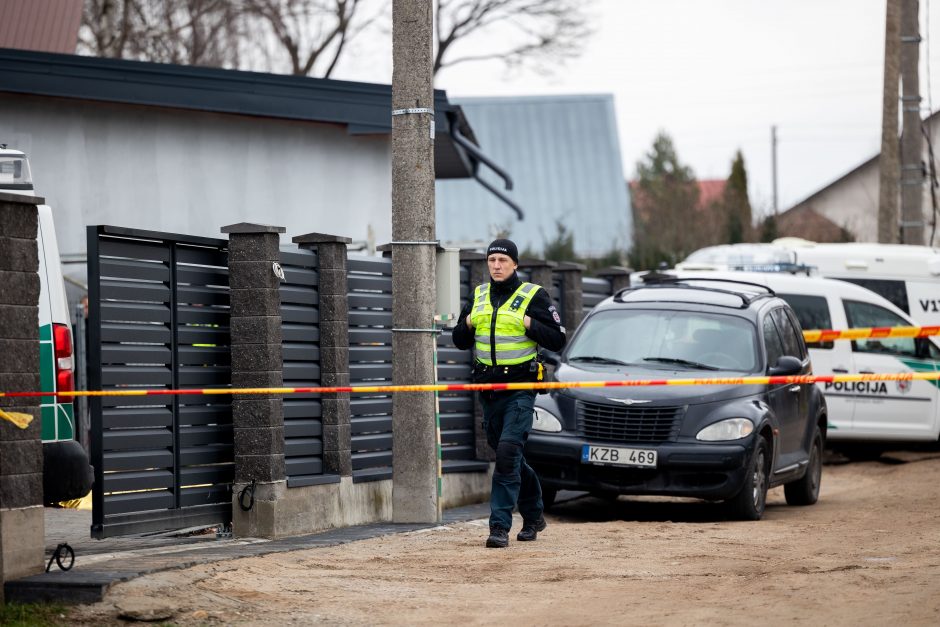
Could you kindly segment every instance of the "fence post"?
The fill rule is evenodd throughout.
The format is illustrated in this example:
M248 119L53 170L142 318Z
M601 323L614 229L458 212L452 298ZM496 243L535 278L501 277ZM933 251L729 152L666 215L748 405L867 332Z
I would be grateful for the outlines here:
M222 227L221 232L229 235L229 252L231 379L234 387L283 387L281 315L280 310L279 279L273 267L279 260L279 234L286 230L282 227L243 223ZM235 478L233 488L233 529L237 536L278 537L278 503L286 489L284 449L283 404L280 395L234 395L232 402L232 416L234 431Z
M490 281L485 254L472 251L461 251L460 256L461 262L469 266L469 285L468 300L473 300L473 290L479 285ZM483 416L483 408L478 394L474 393L473 400L475 443L476 458L485 461L495 461L495 452L489 446L482 426Z
M323 386L348 386L350 381L349 366L349 318L347 280L347 244L351 243L351 238L315 233L310 233L292 238L293 242L304 248L316 250L318 259L320 352L321 382ZM338 393L325 396L321 399L321 413L324 473L345 476L352 476L350 393Z
M598 277L603 278L609 281L611 288L611 295L620 290L630 286L630 275L633 271L631 268L619 266L612 266L596 271Z
M561 283L562 301L564 305L562 313L562 323L569 335L575 331L583 318L583 292L582 277L586 266L572 262L561 262L554 270L555 274L559 276Z
M0 192L0 286L0 356L0 389L7 391L40 391L39 356L40 345L38 309L40 289L37 240L38 216L36 205L44 203L44 199ZM38 398L1 398L0 409L29 415L33 418L26 430L0 418L0 603L3 603L3 582L9 580L42 572L44 564L43 455L41 440L41 416Z
M553 284L553 270L558 266L557 262L525 258L521 258L518 265L519 269L529 272L529 282L537 284L548 290L549 295L551 295ZM561 303L555 303L557 306Z

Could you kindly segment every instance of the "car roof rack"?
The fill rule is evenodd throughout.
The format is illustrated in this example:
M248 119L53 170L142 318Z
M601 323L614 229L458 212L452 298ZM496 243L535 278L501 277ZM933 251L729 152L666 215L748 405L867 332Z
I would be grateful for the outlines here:
M666 287L699 290L726 294L742 298L742 308L746 308L758 299L775 297L776 293L768 286L757 283L731 279L703 277L679 277L663 274L658 274L652 277L648 274L644 279L644 285L628 287L620 290L613 295L614 299L624 303L623 295L629 292L649 287ZM716 287L709 287L698 285L691 285L684 283L687 281L704 281L742 285L759 288L766 291L758 294L749 295L730 289L723 289Z

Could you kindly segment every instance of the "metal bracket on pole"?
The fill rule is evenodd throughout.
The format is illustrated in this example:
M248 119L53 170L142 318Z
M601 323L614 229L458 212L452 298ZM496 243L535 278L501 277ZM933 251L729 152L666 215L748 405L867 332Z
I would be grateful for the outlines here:
M435 328L426 329L412 328L391 328L392 332L419 333L431 333L436 335L440 335L443 333L443 329Z
M414 107L416 108L393 109L392 112L392 116L416 114L427 114L431 116L430 127L430 139L434 141L435 135L435 130L434 109L425 107Z
M389 242L393 245L431 245L440 246L440 240L434 240L432 241L395 241Z

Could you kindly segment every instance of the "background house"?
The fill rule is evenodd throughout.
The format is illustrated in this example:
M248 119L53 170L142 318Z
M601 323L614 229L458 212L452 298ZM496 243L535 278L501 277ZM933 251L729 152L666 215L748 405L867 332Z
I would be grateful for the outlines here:
M867 242L876 242L878 238L878 211L880 180L879 155L874 155L848 172L780 214L777 219L778 234L782 236L794 236L822 242L854 241ZM926 227L924 244L933 245L936 241L930 242L931 225L935 219L929 185L925 181L922 205ZM924 120L932 145L940 149L940 112L936 112ZM924 144L923 162L928 165L932 158L927 140Z
M514 189L504 192L503 181L488 168L480 167L477 174L522 209L525 218L520 221L506 203L473 181L438 181L436 194L439 237L444 241L485 244L500 231L507 230L521 248L541 252L545 241L556 236L556 221L562 221L574 237L575 251L582 256L599 256L616 247L622 250L629 248L633 233L631 209L624 178L612 95L593 95L455 99L472 123L480 143L493 158L511 174Z
M71 277L82 282L87 224L101 224L218 237L220 226L243 221L285 225L289 236L314 231L344 235L369 247L391 241L391 87L382 85L4 49L0 51L0 141L29 154L36 190L54 208L59 243L64 259L79 262L65 268ZM445 93L437 90L435 151L437 177L470 177L475 159L453 140L452 131L460 127L462 141L472 144L476 138L459 108L449 104Z

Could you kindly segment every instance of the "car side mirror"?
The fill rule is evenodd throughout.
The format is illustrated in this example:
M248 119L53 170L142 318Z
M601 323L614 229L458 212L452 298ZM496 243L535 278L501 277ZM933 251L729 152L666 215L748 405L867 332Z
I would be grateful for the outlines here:
M777 362L768 369L769 376L790 376L798 374L801 372L803 365L801 360L792 356L785 355L778 358Z
M555 352L544 349L541 351L541 355L544 362L550 365L557 367L560 363L560 354Z

